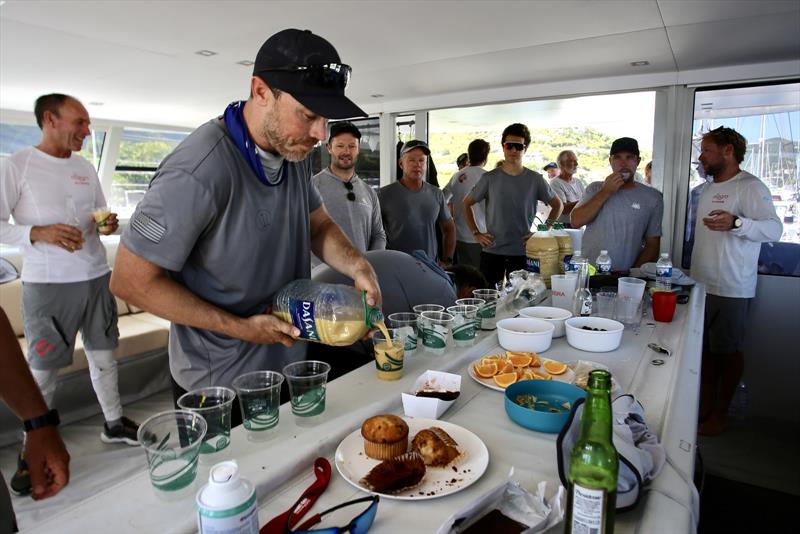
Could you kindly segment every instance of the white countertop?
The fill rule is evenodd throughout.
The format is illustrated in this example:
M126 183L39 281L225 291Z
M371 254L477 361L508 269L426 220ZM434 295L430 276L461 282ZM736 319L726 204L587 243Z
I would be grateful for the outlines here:
M344 437L360 426L365 418L381 413L402 413L401 392L409 390L416 378L428 368L462 374L462 394L442 418L470 430L483 440L490 453L489 468L478 482L458 493L431 500L410 502L381 499L372 532L435 532L447 517L505 480L512 465L515 470L514 479L531 492L541 480L548 481L548 496L554 493L559 484L556 461L555 434L543 434L519 427L505 415L502 393L480 386L467 375L467 364L479 357L500 351L495 333L482 333L474 347L450 349L440 357L419 350L405 361L404 378L393 383L377 380L373 365L366 365L328 384L326 413L322 422L314 427L297 427L288 404L281 407L281 419L274 438L264 443L249 443L241 426L232 430L232 444L219 460L236 458L243 476L257 485L260 525L287 509L313 481L313 459L325 455L333 465L333 452ZM646 488L637 509L617 516L617 532L692 532L696 530L696 492L691 484L694 462L705 289L695 286L689 304L679 305L673 323L655 323L650 314L643 320L638 334L626 329L620 349L609 353L588 353L571 348L564 338L557 339L543 357L563 361L592 360L608 365L623 391L633 393L645 408L648 425L659 437L666 450L669 461L657 479ZM153 492L145 468L139 474L29 527L35 532L195 532L194 494L175 501L163 501ZM365 494L348 484L334 468L330 485L308 515ZM648 342L657 342L673 352L667 359L647 348ZM197 480L197 489L206 481L209 465L201 465ZM665 365L652 366L652 358L665 358Z

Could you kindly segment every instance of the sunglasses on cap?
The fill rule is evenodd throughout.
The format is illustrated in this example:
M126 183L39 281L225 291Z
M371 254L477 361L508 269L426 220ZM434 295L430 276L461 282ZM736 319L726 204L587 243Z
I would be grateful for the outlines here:
M349 82L352 70L350 66L344 64L332 63L327 64L305 65L289 65L281 67L275 67L265 68L258 71L259 73L266 72L290 72L295 73L300 77L303 82L319 87L328 88L336 88L344 90Z
M379 496L375 495L369 497L365 497L340 504L313 516L305 522L298 526L293 530L288 529L293 519L292 513L288 516L284 534L290 533L295 534L307 532L318 534L340 534L344 533L357 534L366 534L370 529L375 518L379 501ZM321 522L322 517L337 510L350 506L361 504L370 502L368 507L345 526L341 527L332 527L320 529L313 529L309 528Z
M507 150L513 150L520 151L520 152L525 150L525 146L523 143L509 142L505 142L507 143L503 143L503 147Z
M356 199L355 193L353 191L353 184L349 181L347 182L343 182L344 187L348 190L348 194L347 192L346 197L349 201L355 201Z

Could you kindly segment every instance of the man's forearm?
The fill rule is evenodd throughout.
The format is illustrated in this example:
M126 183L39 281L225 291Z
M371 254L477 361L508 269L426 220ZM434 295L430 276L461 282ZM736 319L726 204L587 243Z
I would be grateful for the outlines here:
M471 208L476 202L468 195L463 202L462 207L468 226L473 234L480 230L477 225L473 212Z
M611 195L603 190L601 190L588 201L584 204L574 207L570 215L571 224L574 228L578 228L587 224L593 221L606 201Z
M0 397L18 418L25 420L40 416L47 412L48 408L32 375L19 346L17 338L4 311L0 311L0 365L4 371L0 375Z
M451 218L442 225L443 243L443 252L445 257L452 259L455 253L456 239L456 235L455 224Z
M634 262L633 267L639 267L645 263L657 261L660 251L660 237L656 241L650 240L646 240L645 246L642 249Z

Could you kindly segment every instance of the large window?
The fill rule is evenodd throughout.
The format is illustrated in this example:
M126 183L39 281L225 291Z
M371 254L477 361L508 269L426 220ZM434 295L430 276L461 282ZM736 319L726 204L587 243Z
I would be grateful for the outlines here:
M356 119L349 121L357 126L361 134L358 158L355 169L359 177L372 187L380 187L380 147L379 122L377 118L367 118L365 119ZM330 164L330 158L325 143L321 143L314 150L310 156L312 160L312 169L315 174Z
M723 89L698 89L695 94L692 153L692 168L682 262L684 268L689 268L697 219L696 206L705 181L697 171L700 141L703 134L720 126L730 127L742 134L747 140L747 150L741 168L760 178L770 189L777 214L783 222L783 234L779 243L765 243L762 247L759 263L759 272L763 274L793 275L800 276L800 184L798 180L798 168L800 160L800 83L783 83Z
M41 141L42 133L40 129L36 126L5 123L0 124L0 158L4 158L24 148L36 145ZM82 150L79 154L85 158L94 165L95 169L99 168L100 157L105 136L105 131L102 130L92 129L90 135L85 139Z
M177 132L124 128L118 154L116 167L107 201L110 208L119 214L119 218L130 218L136 206L144 195L153 176L159 164L188 134L183 132Z

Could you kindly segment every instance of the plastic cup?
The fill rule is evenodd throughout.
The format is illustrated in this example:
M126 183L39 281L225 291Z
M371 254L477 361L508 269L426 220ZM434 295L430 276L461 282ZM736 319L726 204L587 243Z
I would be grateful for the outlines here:
M207 432L207 423L202 416L194 412L182 410L173 410L159 413L145 420L140 426L137 433L138 441L145 450L151 483L157 495L167 500L179 499L194 493L194 483L197 472L200 449Z
M453 315L454 319L452 325L452 334L455 346L469 346L473 344L476 336L476 320L479 306L475 305L455 305L447 308L447 312Z
M373 347L377 373L378 378L384 380L396 380L402 377L403 373L404 343L405 338L404 334L395 329L388 329L390 339L387 340L383 333L378 331L373 334ZM388 343L391 347L386 347Z
M310 425L319 422L325 409L327 377L331 367L328 363L312 360L292 363L283 368L283 372L290 390L291 404L292 411L296 418L296 422L301 425Z
M279 421L281 388L284 378L280 373L272 371L255 371L238 376L233 382L232 385L238 395L244 428L247 432L247 439L251 441L261 441L270 437L271 433L266 431L277 427Z
M613 292L602 291L597 293L596 297L597 307L597 315L604 318L613 319L614 315L614 307L617 294Z
M573 299L577 286L578 277L576 272L566 274L555 274L551 276L551 292L552 306L567 310L571 312L573 307Z
M625 295L618 294L615 300L615 318L627 328L633 327L639 324L641 317L639 305L641 301Z
M672 322L676 308L677 300L677 294L667 291L657 291L652 294L653 317L656 321L663 322Z
M496 327L496 315L497 301L499 297L499 291L495 289L477 289L472 291L474 297L485 301L485 303L479 308L478 315L481 321L480 326L481 330L494 330Z
M618 279L618 294L622 296L627 296L638 302L642 300L646 283L644 280L631 277L622 277Z
M213 454L224 450L230 443L231 419L231 411L235 393L232 389L225 387L206 387L187 392L178 399L177 403L179 408L203 415L208 427L205 438L200 448L200 455L206 455Z
M408 312L393 313L387 317L389 327L398 331L404 339L404 356L409 357L416 349L418 345L418 327L417 323L418 317L416 313Z
M451 314L445 312L433 311L426 311L421 314L422 329L421 332L424 350L437 354L443 354L447 345L447 341L454 318Z

